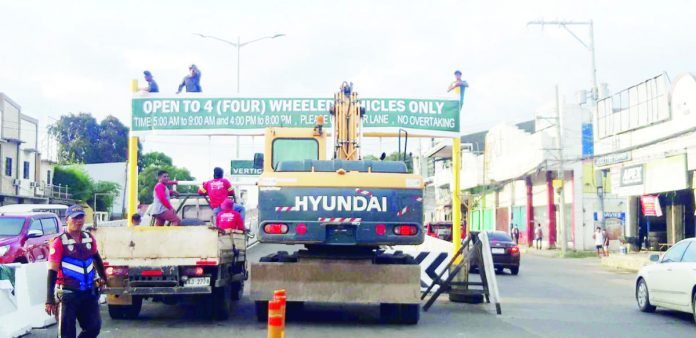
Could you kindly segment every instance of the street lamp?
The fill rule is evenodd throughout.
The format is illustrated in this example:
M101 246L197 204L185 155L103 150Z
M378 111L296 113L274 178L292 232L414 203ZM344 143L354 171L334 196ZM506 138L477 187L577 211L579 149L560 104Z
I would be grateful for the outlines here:
M241 42L241 39L238 35L237 43L233 42L213 36L196 33L192 33L203 38L208 38L216 40L227 44L237 48L237 93L239 93L240 87L240 52L241 48L252 43L260 41L266 39L274 39L280 37L285 36L285 34L277 34L270 36L266 36L262 37L252 40L244 42Z

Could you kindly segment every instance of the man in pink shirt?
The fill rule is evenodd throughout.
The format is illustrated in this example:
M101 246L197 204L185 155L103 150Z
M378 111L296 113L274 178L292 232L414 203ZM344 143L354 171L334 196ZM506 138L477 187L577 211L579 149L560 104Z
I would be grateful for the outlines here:
M160 170L158 173L158 183L155 185L153 193L153 202L151 212L152 216L155 217L155 226L163 226L166 221L170 222L171 225L176 226L180 224L180 220L170 202L170 196L178 196L177 191L170 191L167 186L170 182L168 172L164 170Z
M210 206L213 210L214 215L217 215L221 210L221 204L231 196L234 200L236 198L234 189L229 181L223 177L224 172L222 168L216 167L214 170L213 180L207 181L199 188L198 193L201 195L209 195ZM244 207L238 204L234 204L234 210L238 212L244 218Z
M224 230L230 229L235 230L244 230L244 223L241 216L238 212L233 210L234 203L231 199L226 199L221 206L221 212L218 213L216 217L216 225L219 229Z

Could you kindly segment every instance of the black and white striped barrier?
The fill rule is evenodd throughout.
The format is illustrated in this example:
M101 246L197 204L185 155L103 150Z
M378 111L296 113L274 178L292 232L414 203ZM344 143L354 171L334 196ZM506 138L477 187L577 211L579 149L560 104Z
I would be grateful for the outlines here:
M401 251L406 254L412 255L421 267L421 291L425 290L432 282L446 267L453 254L454 247L454 243L429 236L425 236L424 244L416 246L395 246L390 250L386 250L389 252Z

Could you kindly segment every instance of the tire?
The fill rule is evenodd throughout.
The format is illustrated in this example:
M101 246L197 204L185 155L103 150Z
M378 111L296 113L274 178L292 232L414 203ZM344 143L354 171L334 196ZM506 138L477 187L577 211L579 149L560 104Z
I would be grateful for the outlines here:
M692 297L692 310L694 322L696 322L696 291L694 291Z
M503 273L503 268L501 267L496 267L495 270L496 273L499 274Z
M638 307L641 312L653 313L657 308L650 303L649 298L649 293L648 289L647 284L644 279L640 278L638 282L636 289L636 298Z
M519 273L519 266L515 267L510 268L511 274L514 275L518 275Z
M227 320L230 315L230 301L232 297L231 294L231 286L227 286L223 287L213 287L213 293L208 297L211 297L210 306L211 304L212 313L211 317L215 320Z
M137 318L141 310L142 306L142 297L132 296L132 305L108 305L108 311L111 318L116 320L123 319L133 319Z
M256 301L255 304L256 317L258 322L266 322L268 319L268 301Z
M242 298L244 286L244 282L233 282L231 285L231 291L230 300L234 301L238 301Z
M408 325L414 325L418 323L420 315L420 304L400 304L401 312L401 318L400 323Z

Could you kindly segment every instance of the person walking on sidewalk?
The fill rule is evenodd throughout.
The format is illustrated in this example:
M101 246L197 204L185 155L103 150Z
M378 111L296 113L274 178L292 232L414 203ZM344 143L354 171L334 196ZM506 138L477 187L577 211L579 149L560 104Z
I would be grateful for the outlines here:
M600 228L602 227L597 226L594 233L593 232L593 237L595 244L597 252L598 257L602 258L601 257L603 253L604 249L603 249L605 241L605 236L604 238L605 232Z
M82 329L79 337L98 337L101 327L101 321L99 303L99 289L105 284L106 274L102 259L97 249L97 243L94 237L88 232L83 230L85 213L81 205L71 205L66 212L66 231L52 242L48 262L47 295L45 310L47 314L56 316L58 320L58 337L76 337L76 320Z
M608 257L609 253L608 246L609 248L609 241L608 234L606 230L607 229L602 229L602 233L604 241L603 243L603 247L604 255Z
M537 223L537 226L535 230L535 245L536 249L541 250L542 248L543 231L540 223Z
M516 245L519 245L519 241L520 233L518 228L515 224L512 230L512 237Z

